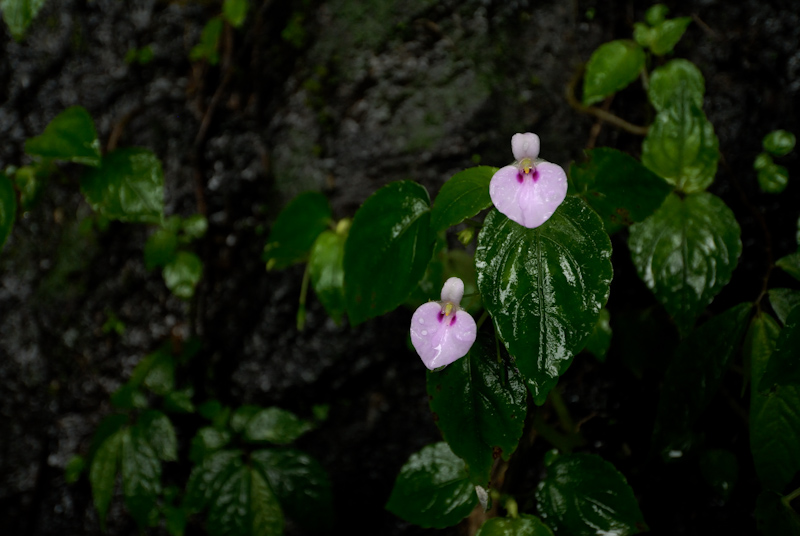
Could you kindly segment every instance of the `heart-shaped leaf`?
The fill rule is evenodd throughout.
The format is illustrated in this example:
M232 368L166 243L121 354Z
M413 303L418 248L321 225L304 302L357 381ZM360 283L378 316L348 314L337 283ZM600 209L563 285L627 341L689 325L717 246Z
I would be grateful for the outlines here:
M125 429L122 433L121 458L121 466L125 503L129 511L141 528L148 527L161 491L161 464L157 453L145 437L142 430L137 426Z
M486 166L478 166L457 173L444 184L435 200L431 212L431 227L434 232L442 231L467 219L474 216L491 205L491 199L489 195L489 184L497 168Z
M316 239L324 230L328 229L332 218L331 210L326 197L318 192L305 192L296 197L281 211L271 230L264 250L263 259L267 264L267 270L281 269L306 260Z
M270 536L283 534L284 518L279 504L273 492L260 472L251 467L241 466L226 478L219 488L218 493L211 499L207 523L207 530L211 536Z
M632 40L616 40L601 45L592 55L587 65L584 78L583 93L583 101L586 106L597 102L609 95L624 88L639 76L640 72L645 65L645 54L641 46Z
M647 91L649 100L656 110L660 112L670 107L675 100L686 98L698 108L702 109L705 90L705 83L703 75L693 62L683 59L674 59L655 69L652 73Z
M0 0L0 10L2 10L3 17L14 39L18 41L22 39L28 27L36 16L44 4L46 0Z
M74 106L65 110L55 117L47 126L41 135L28 139L25 144L25 152L30 155L73 162L98 167L101 163L100 143L98 139L93 120L85 108L78 106Z

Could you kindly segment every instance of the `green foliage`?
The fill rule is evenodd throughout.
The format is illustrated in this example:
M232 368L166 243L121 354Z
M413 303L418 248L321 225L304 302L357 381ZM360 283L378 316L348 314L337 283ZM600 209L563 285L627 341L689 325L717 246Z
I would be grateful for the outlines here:
M794 253L781 258L776 261L776 266L781 268L797 280L800 281L800 251Z
M460 521L470 513L478 502L474 487L469 478L462 459L455 455L445 442L440 442L426 447L412 455L400 471L386 506L387 510L411 523L427 528L443 528L454 525Z
M785 498L773 491L764 491L758 496L755 514L759 531L763 536L800 536L800 518Z
M697 317L729 280L741 254L740 229L731 210L719 198L704 192L686 196L682 199L672 193L657 212L641 223L632 226L628 243L633 262L640 276L671 315L682 335L690 331Z
M272 228L265 247L263 258L267 265L267 270L281 269L306 260L315 241L322 232L328 228L332 220L331 210L326 197L318 192L306 192L295 197L280 213Z
M680 106L681 100L685 98L699 109L702 109L705 91L705 83L703 75L697 67L689 61L684 59L674 59L653 70L647 91L649 100L655 109L660 112L675 105Z
M66 482L70 484L77 482L86 467L86 459L79 455L74 455L67 464L64 471L64 477Z
M260 442L264 441L280 445L285 445L293 442L298 438L313 428L312 424L299 418L291 412L277 408L260 409L247 419L242 429L244 440L251 442ZM234 417L240 413L237 411Z
M467 219L476 215L481 211L491 206L491 200L489 194L489 182L498 168L486 166L478 166L460 172L451 177L442 187L431 209L431 227L434 232L442 231Z
M0 171L0 252L2 250L15 222L17 205L16 193L10 180Z
M553 531L538 518L534 516L524 514L516 518L499 518L497 517L489 519L484 523L476 534L476 536L553 536Z
M191 61L206 60L211 66L216 65L219 61L219 43L223 27L223 21L221 17L214 17L208 21L202 30L201 35L200 42L191 49L189 57Z
M514 368L509 366L509 356L494 337L481 333L468 354L443 370L427 372L427 389L437 426L453 452L464 460L471 480L474 484L489 487L490 473L494 460L501 456L507 461L515 450L522 434L527 407L526 401L527 395L524 380Z
M611 464L594 454L562 454L555 457L547 466L547 476L541 483L536 494L539 511L558 534L562 532L574 536L594 536L600 533L624 536L637 534L648 530L632 490L622 474Z
M344 288L344 256L345 244L347 237L346 232L335 232L326 229L317 238L312 247L308 264L312 286L319 299L328 314L338 325L346 310Z
M153 46L147 45L140 49L134 48L130 48L126 53L124 60L126 64L138 63L140 65L145 65L150 63L154 58Z
M796 141L794 134L784 130L775 130L766 135L763 139L762 143L764 150L775 156L784 156L790 153L794 148Z
M368 319L390 311L404 302L422 278L433 253L434 237L430 227L430 204L428 194L424 187L409 181L400 181L385 186L368 198L355 214L349 236L345 245L344 265L345 291L348 316L351 324L356 325Z
M176 296L183 299L189 299L194 295L194 291L202 276L203 267L203 263L194 253L186 251L179 251L173 260L163 268L163 274L164 280L168 289Z
M218 491L211 502L206 525L210 536L267 536L283 534L284 518L277 500L262 474L253 467L241 466L219 483Z
M25 32L44 4L46 0L0 0L0 10L7 25L14 39L20 41L24 36Z
M794 308L786 319L785 325L778 340L776 348L762 377L757 386L760 393L777 385L800 385L800 308Z
M85 108L78 106L74 106L65 110L55 117L46 127L42 135L27 140L25 144L25 152L30 155L45 158L68 161L95 167L100 166L101 160L100 145L92 118Z
M666 10L654 13L648 12L646 19L651 27L641 23L634 23L634 38L637 43L643 47L649 48L652 53L658 56L662 56L671 52L685 32L688 26L692 21L692 17L683 17L672 19L663 19L662 17L666 14ZM654 25L652 21L658 21Z
M610 347L612 335L612 331L610 323L610 314L607 309L603 308L601 310L594 328L586 343L584 349L596 357L600 362L604 362L606 353Z
M768 193L779 193L783 191L788 184L788 171L785 167L775 164L770 155L765 152L761 152L755 160L753 166L757 173L757 178L762 191Z
M769 299L772 307L781 323L785 324L790 312L797 306L800 305L800 291L791 289L781 288L769 289Z
M513 222L496 210L490 212L479 235L475 259L479 288L486 308L492 316L497 332L514 358L537 404L542 404L548 393L592 332L600 310L607 300L612 273L610 240L599 217L585 202L575 197L568 197L551 218L538 228L528 229Z
M223 15L226 21L228 21L233 27L238 28L242 26L245 20L249 6L249 0L224 0L223 7Z
M636 43L630 40L616 40L601 45L592 55L587 65L584 78L583 93L583 104L589 105L599 101L612 94L626 87L638 77L645 64L645 54L642 48Z

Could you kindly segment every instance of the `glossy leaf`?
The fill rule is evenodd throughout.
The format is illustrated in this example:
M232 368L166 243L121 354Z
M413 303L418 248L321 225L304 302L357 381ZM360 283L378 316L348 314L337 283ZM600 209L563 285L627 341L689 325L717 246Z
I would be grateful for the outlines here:
M140 428L142 434L145 439L153 448L158 458L164 461L177 461L177 439L175 430L169 418L161 412L156 410L149 410L142 413L137 424Z
M658 408L654 433L653 446L668 459L681 457L689 446L687 440L695 423L714 397L725 373L745 334L752 304L742 303L712 318L695 330L680 343L665 376Z
M794 253L781 258L776 261L776 266L781 268L800 282L800 251Z
M241 27L244 22L249 6L249 0L225 0L223 4L223 14L225 18L232 26L237 28Z
M702 110L696 103L696 93L686 84L679 84L668 102L669 106L657 115L642 145L642 163L655 173L662 177L682 191L688 193L702 191L713 182L719 158L719 143L712 124L707 120Z
M742 249L739 226L731 210L718 198L708 193L698 193L681 198L674 194L670 195L656 213L644 221L631 227L628 243L632 259L640 277L651 290L673 318L681 334L686 335L691 329L697 317L729 281Z
M444 441L426 447L411 456L401 470L386 506L389 511L409 522L427 528L445 528L456 524L468 515L478 502L474 486L470 481L462 459L455 455Z
M592 55L586 67L583 88L583 104L589 105L601 100L615 92L624 88L638 77L640 72L645 67L645 54L640 45L630 40L616 40L601 45Z
M74 106L65 110L55 117L47 126L41 135L28 139L25 144L25 152L30 155L53 159L68 161L96 167L101 165L101 158L100 145L92 118L85 108L78 106Z
M600 310L607 300L612 273L610 240L599 217L586 203L575 197L568 196L552 217L543 225L534 229L523 228L495 210L490 212L479 235L475 259L479 287L484 304L493 319L495 327L524 378L537 404L542 404L548 393L592 332Z
M492 204L489 194L489 184L497 168L486 166L477 166L455 174L443 185L436 198L431 211L431 227L434 232L442 231L460 223L466 219L474 216Z
M601 362L605 362L605 357L611 343L612 333L610 322L610 314L607 309L603 308L601 310L593 330L586 342L584 349L593 355Z
M123 489L126 507L141 528L149 525L161 491L161 465L157 454L138 427L131 427L122 432L122 439L121 468L123 479Z
M404 302L422 278L433 253L434 235L430 229L429 195L423 186L409 181L398 181L383 187L366 200L355 215L345 247L344 267L345 271L345 291L348 315L352 326L368 319L391 311Z
M620 151L609 148L599 148L587 151L588 161L580 164L573 163L570 169L570 181L571 191L582 197L601 217L609 235L620 228L643 220L655 212L672 190L671 186L630 156Z
M775 156L784 156L790 153L794 148L796 141L794 134L784 130L775 130L766 135L763 140L762 143L764 150Z
M160 161L151 151L140 148L127 148L115 150L103 157L100 167L88 170L81 178L81 191L93 209L106 218L129 222L160 223L163 217L163 198L164 178Z
M223 482L210 506L207 523L208 533L212 536L270 536L283 534L284 518L278 502L264 478L258 471L246 466L241 466Z
M163 267L174 261L177 255L178 239L176 233L169 229L165 228L159 228L156 232L149 236L145 244L144 251L145 266L149 270L159 267Z
M452 451L466 462L469 475L474 484L488 488L491 470L494 460L501 456L507 461L516 448L523 430L527 407L526 401L527 393L524 380L510 363L504 347L500 353L501 345L493 336L481 333L467 355L441 370L427 372L427 390L434 419Z
M197 285L202 277L203 267L203 263L194 253L186 251L179 251L173 261L166 265L163 270L163 275L165 283L168 289L176 296L183 299L188 299L193 296Z
M792 289L782 288L769 289L769 299L772 307L782 324L785 324L788 317L792 310L800 304L800 291Z
M46 0L0 0L0 10L2 11L3 17L14 39L18 41L22 39L27 29L44 4Z
M663 4L655 4L648 8L645 13L645 19L647 23L651 26L655 26L664 21L669 11L669 8Z
M787 168L776 164L771 164L759 169L757 174L757 178L761 191L768 193L781 193L787 187L789 178Z
M11 182L1 171L0 173L0 251L2 251L4 245L13 227L15 221L17 204L15 191Z
M777 342L776 348L760 381L758 388L761 393L775 385L792 385L800 386L800 308L796 307L791 311L786 320L785 325Z
M333 508L331 484L328 475L317 460L305 453L291 449L271 449L257 451L252 454L252 459L265 478L287 516L307 528L318 531L330 530L333 519Z
M663 21L652 28L647 45L654 54L660 56L664 55L670 52L680 40L689 25L692 21L692 17L679 17L681 18L668 19Z
M713 449L704 452L699 461L700 470L705 480L723 500L728 500L738 480L739 469L736 457L731 451L723 449Z
M267 270L281 269L306 260L316 239L324 230L328 229L332 217L331 210L326 197L318 192L305 192L297 196L281 211L272 228L264 250L263 259L267 264Z
M299 418L291 412L277 408L272 407L261 410L253 415L248 421L244 429L244 439L253 442L267 441L275 444L284 445L292 442L313 428L313 424Z
M758 496L755 513L758 529L762 536L800 536L800 517L789 504L787 504L781 495L773 491L764 491Z
M344 279L344 268L343 264L345 244L347 237L329 230L325 230L318 236L311 250L308 266L312 286L316 294L329 316L339 325L345 310Z
M701 71L690 61L683 59L674 59L653 70L647 91L649 100L656 110L660 112L670 107L674 101L686 98L698 108L702 110L705 90L705 82Z
M556 533L564 533L573 536L595 536L599 534L611 534L622 536L637 534L648 530L635 497L624 476L616 470L614 466L594 454L563 454L556 457L547 467L547 476L539 485L536 495L539 511Z
M501 518L497 517L488 519L481 527L476 534L476 536L553 536L553 532L537 517L525 514L515 518Z
M224 450L213 453L193 468L188 481L183 506L191 511L197 512L203 510L210 501L218 495L221 487L227 480L243 466L240 451L230 450Z
M112 499L113 498L117 472L120 462L124 431L117 431L100 443L92 459L89 475L94 504L100 519L101 526L105 528L105 518Z

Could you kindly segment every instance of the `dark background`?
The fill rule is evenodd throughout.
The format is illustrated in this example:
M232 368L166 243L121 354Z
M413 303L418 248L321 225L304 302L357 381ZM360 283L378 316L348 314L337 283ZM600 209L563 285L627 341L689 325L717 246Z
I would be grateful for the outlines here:
M141 251L151 228L114 223L105 231L80 232L81 221L92 215L76 185L81 168L69 165L50 184L38 206L20 216L0 261L0 532L18 535L100 535L87 478L67 486L62 470L74 453L86 455L95 426L112 411L108 396L127 379L138 360L167 339L198 335L203 347L183 382L194 381L198 402L215 396L227 404L277 405L309 418L314 404L331 404L329 420L297 444L322 461L333 481L338 533L407 535L434 533L404 523L383 509L397 472L411 453L440 438L427 406L424 368L406 343L410 311L402 309L354 328L334 325L311 295L305 332L295 330L295 315L303 267L267 273L260 257L268 230L281 207L295 194L313 188L327 193L337 218L350 217L369 194L390 181L412 178L426 186L433 197L445 179L476 161L501 167L511 161L510 136L530 130L542 137L542 157L566 167L592 142L640 154L641 138L605 126L593 136L594 120L569 108L563 92L575 69L604 41L628 37L650 3L627 1L253 1L244 28L225 33L218 67L188 61L205 22L219 11L221 2L134 0L48 0L22 43L14 43L4 25L0 33L0 169L28 162L23 145L68 105L83 105L93 115L104 150L112 137L119 146L147 146L162 159L166 180L166 213L186 216L199 212L208 217L210 229L195 249L205 263L204 277L191 303L170 296L158 272L146 272ZM706 447L732 449L739 462L739 483L725 502L701 478L696 457L667 466L647 455L663 367L676 336L667 318L635 275L622 233L614 238L615 279L609 304L616 338L606 365L580 354L559 386L592 451L614 463L631 482L653 534L755 533L753 510L759 489L749 454L747 427L735 408L748 406L740 396L741 377L729 377L699 430ZM743 230L744 251L732 281L710 308L713 313L759 295L767 261L794 251L798 211L797 152L779 162L790 168L790 186L779 196L759 193L752 164L765 134L780 127L800 134L796 109L800 87L800 16L796 2L772 0L720 1L668 2L672 16L696 17L674 54L695 62L706 78L705 110L719 137L722 160L713 191L732 207ZM522 441L528 453L508 478L509 491L520 493L522 509L530 512L547 442L532 435ZM648 124L653 115L636 83L613 99L610 109L634 123ZM108 534L137 533L118 496L109 513ZM151 44L156 58L145 66L124 64L126 51ZM199 418L176 419L183 460ZM184 483L189 465L166 464L164 482ZM121 336L101 330L112 311L127 327ZM791 286L786 275L775 271L770 286ZM201 534L200 522L192 522L188 534ZM464 526L441 533L465 534ZM305 534L290 523L288 534Z

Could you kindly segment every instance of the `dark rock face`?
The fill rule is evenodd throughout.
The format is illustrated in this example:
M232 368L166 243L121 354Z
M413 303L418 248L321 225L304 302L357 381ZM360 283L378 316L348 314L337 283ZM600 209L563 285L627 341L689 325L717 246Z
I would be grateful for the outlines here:
M189 63L188 53L219 3L94 0L48 0L23 42L15 43L4 28L0 43L0 169L25 163L23 144L66 107L80 103L93 115L102 143L151 148L164 161L167 214L205 213L211 227L196 249L206 266L195 300L185 303L170 295L157 272L146 272L141 251L149 231L145 226L113 224L105 230L91 229L90 211L77 189L78 168L66 165L48 187L40 204L21 216L0 257L0 508L7 534L101 534L87 479L67 486L62 470L74 453L87 454L94 428L111 410L108 396L129 377L138 360L167 339L198 335L204 344L190 375L200 401L214 397L228 404L277 405L308 416L314 404L331 404L329 421L298 444L319 458L332 475L338 525L355 534L419 534L432 532L405 524L383 510L397 472L409 455L439 437L428 408L423 367L406 343L409 312L403 309L355 328L336 326L311 297L306 331L296 332L295 315L303 268L267 274L260 258L268 227L287 200L300 191L317 188L328 195L337 218L351 216L367 196L389 181L418 180L434 195L448 176L477 162L500 166L510 161L510 135L532 130L542 137L542 156L565 167L582 154L594 121L571 110L562 94L575 69L601 42L630 36L632 21L641 20L644 6L628 2L353 1L253 2L245 27L224 34L220 66ZM800 88L800 15L791 0L728 2L705 0L671 4L672 15L697 17L675 53L696 63L707 79L706 113L716 128L724 161L712 190L732 206L743 229L744 252L732 283L717 300L720 305L755 299L763 272L762 233L742 197L766 214L776 258L795 249L797 183L776 198L759 195L751 165L765 133L780 127L800 134L797 105ZM579 357L563 381L576 416L595 414L628 426L624 431L595 422L584 429L595 449L625 470L644 462L659 378L636 380L612 358L606 368ZM750 515L756 491L742 492L725 506L703 491L677 492L700 477L663 471L651 483L630 478L654 534L710 534L730 527L756 529ZM645 291L625 263L625 241L616 238L615 269L631 286L616 282L611 304L619 305ZM650 120L639 88L615 96L611 110L643 125ZM641 139L604 126L595 142L639 153ZM117 497L109 514L109 534L134 534L138 531ZM741 487L756 486L745 438L719 435L741 451ZM148 65L125 65L128 48L152 44L156 58ZM514 478L521 490L535 487L538 456ZM197 421L178 422L182 453L186 452ZM111 312L127 326L123 334L105 333L102 327ZM182 486L189 467L166 468L165 479ZM785 162L794 181L799 176L796 155ZM189 534L202 534L200 525L189 525ZM622 450L634 451L618 462Z

